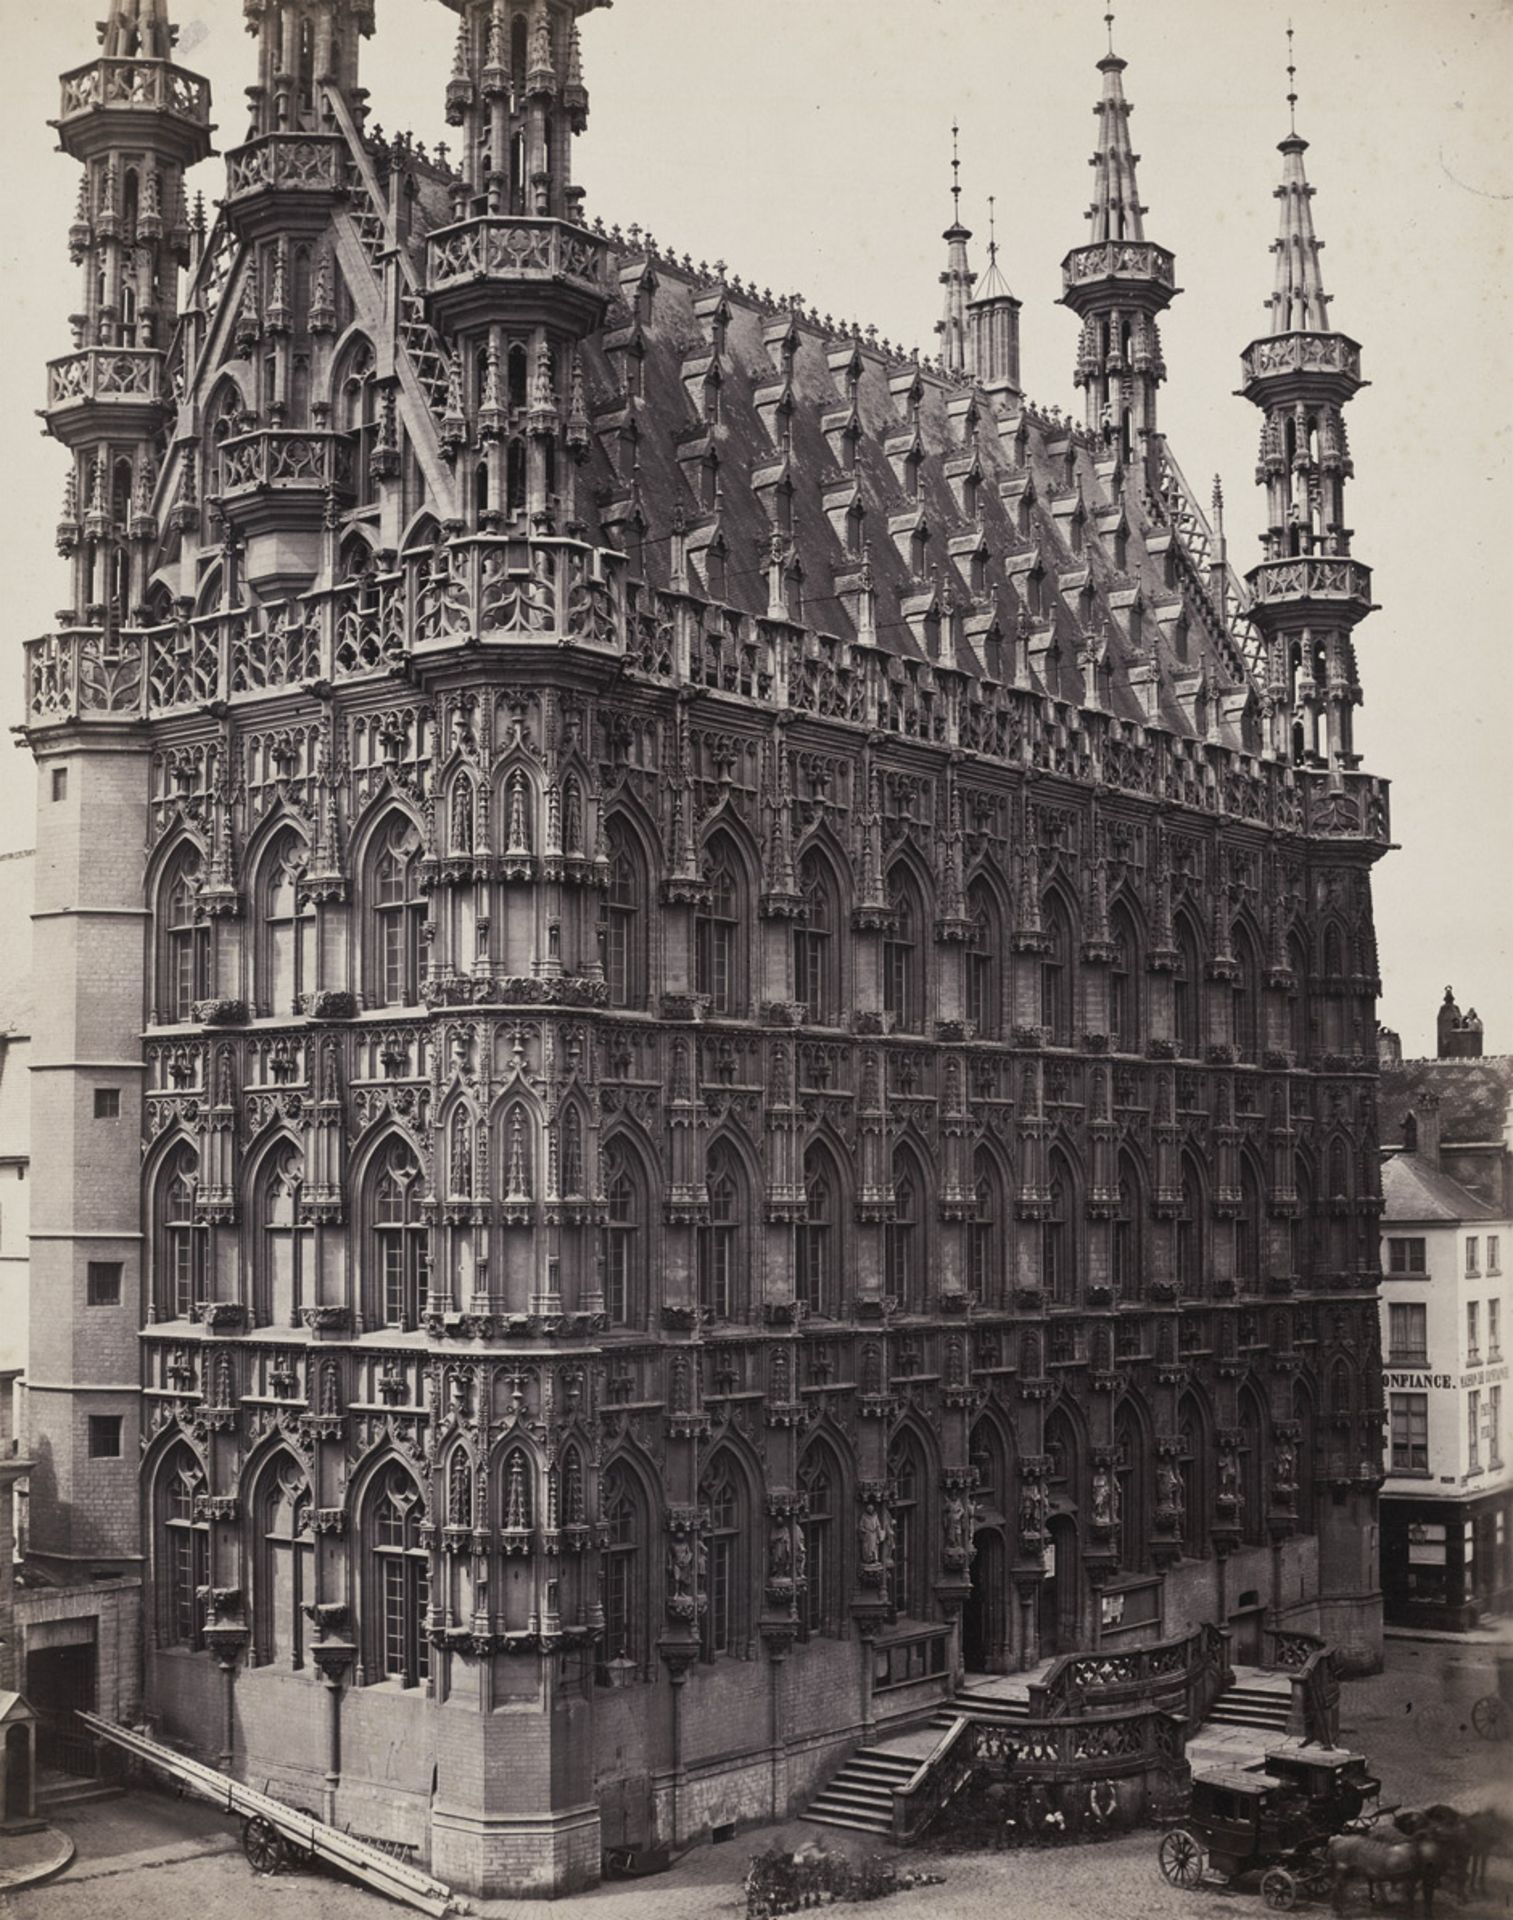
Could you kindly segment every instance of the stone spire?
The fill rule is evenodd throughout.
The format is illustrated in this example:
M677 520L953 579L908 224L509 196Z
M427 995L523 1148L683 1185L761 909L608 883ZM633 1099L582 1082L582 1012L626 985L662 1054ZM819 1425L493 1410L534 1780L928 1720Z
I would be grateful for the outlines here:
M1165 372L1156 317L1177 293L1171 252L1146 239L1129 128L1130 105L1124 95L1122 77L1127 63L1114 52L1109 13L1109 50L1098 64L1104 91L1095 109L1099 122L1098 143L1090 164L1095 170L1095 193L1089 212L1089 242L1068 255L1063 263L1064 301L1084 322L1074 380L1086 391L1087 426L1117 445L1124 461L1147 458L1157 426L1156 395Z
M969 304L976 277L969 264L967 245L972 236L960 220L960 193L959 126L953 122L952 194L953 208L952 222L943 235L948 245L947 267L939 277L945 293L943 314L935 329L941 338L941 360L948 372L960 375L974 373L971 332L969 325Z
M1302 164L1307 145L1295 128L1296 89L1289 28L1289 133L1279 144L1283 162L1274 290L1267 303L1271 328L1242 354L1243 394L1264 414L1256 481L1267 490L1267 525L1262 537L1264 561L1249 574L1254 597L1252 618L1268 647L1267 710L1271 749L1302 764L1328 766L1336 776L1353 765L1352 712L1360 697L1351 630L1372 609L1369 571L1351 559L1351 531L1346 523L1345 483L1352 474L1343 408L1362 385L1359 344L1330 327L1318 261L1321 244L1313 232L1310 187Z
M248 91L256 135L329 131L329 117L320 91L327 81L344 99L356 122L363 123L366 94L359 84L360 40L374 33L374 0L244 0L249 32L258 38L258 79Z

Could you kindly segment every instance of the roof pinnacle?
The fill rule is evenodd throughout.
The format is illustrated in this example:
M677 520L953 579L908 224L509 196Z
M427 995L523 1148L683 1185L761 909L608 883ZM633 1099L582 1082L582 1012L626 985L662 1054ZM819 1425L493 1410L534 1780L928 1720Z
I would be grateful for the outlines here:
M1286 32L1288 47L1288 67L1289 91L1287 96L1290 118L1290 132L1296 136L1296 106L1298 98L1296 87L1296 67L1294 57L1294 29L1290 20Z

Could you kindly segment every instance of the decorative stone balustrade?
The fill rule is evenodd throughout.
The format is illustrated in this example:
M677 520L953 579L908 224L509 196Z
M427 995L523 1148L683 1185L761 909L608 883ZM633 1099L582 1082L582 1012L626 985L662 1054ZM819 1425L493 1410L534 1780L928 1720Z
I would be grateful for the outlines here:
M229 502L249 490L311 491L322 497L328 488L340 494L352 491L352 448L346 436L320 432L266 429L226 440L221 450L221 492Z
M1074 249L1063 262L1063 284L1068 289L1110 278L1153 281L1166 288L1175 290L1174 257L1170 252L1150 242L1108 241Z
M1357 387L1361 384L1361 352L1358 344L1343 334L1292 333L1256 340L1242 354L1242 369L1247 384L1291 374L1320 372L1345 374Z
M48 410L85 407L97 402L138 403L145 408L161 406L165 401L164 354L154 349L139 348L93 347L52 360L48 367Z
M72 118L106 109L122 109L149 112L167 111L203 126L208 136L210 125L210 88L202 77L160 60L128 58L102 58L62 76L60 119L65 125Z
M258 138L227 153L227 205L233 208L256 194L289 192L328 195L341 191L345 183L345 144L339 134L275 133Z
M614 287L610 243L589 230L554 219L504 216L483 216L432 232L427 241L425 289L434 317L454 324L495 308L502 294L510 294L512 309L522 317L549 305L564 318L589 327L601 321Z
M1266 561L1251 570L1248 579L1256 608L1287 602L1309 601L1333 604L1358 619L1371 609L1371 570L1351 558L1325 555L1309 555Z

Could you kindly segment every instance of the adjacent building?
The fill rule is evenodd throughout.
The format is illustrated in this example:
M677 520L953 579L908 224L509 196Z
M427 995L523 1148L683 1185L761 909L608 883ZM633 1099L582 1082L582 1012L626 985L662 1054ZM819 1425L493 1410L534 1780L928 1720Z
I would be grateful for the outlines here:
M1513 1406L1509 1386L1509 1317L1513 1307L1513 1058L1483 1056L1481 1021L1459 1012L1448 989L1439 1015L1438 1058L1383 1064L1381 1090L1383 1149L1382 1327L1390 1445L1381 1502L1382 1580L1386 1619L1394 1624L1464 1628L1513 1604Z
M48 425L71 455L61 522L70 614L27 648L26 716L39 787L31 1364L32 1558L64 1590L144 1580L145 1708L167 1735L480 1891L560 1891L595 1879L604 1846L654 1846L789 1812L874 1727L927 1710L961 1675L1228 1622L1253 1658L1264 1619L1322 1632L1358 1667L1379 1658L1375 863L1390 843L1387 797L1352 738L1370 573L1351 553L1345 408L1361 383L1359 345L1330 321L1300 136L1284 139L1271 315L1241 365L1261 426L1261 559L1241 581L1159 429L1160 315L1178 293L1173 253L1145 233L1120 56L1101 59L1091 217L1062 264L1078 417L1026 399L1015 300L997 260L978 284L959 210L948 232L938 361L586 215L571 156L589 113L579 29L597 0L453 0L452 155L368 132L360 67L372 0L251 0L253 121L207 223L183 177L210 149L208 90L177 63L162 0L121 0L96 58L64 77L59 138L81 169L76 340L49 368Z

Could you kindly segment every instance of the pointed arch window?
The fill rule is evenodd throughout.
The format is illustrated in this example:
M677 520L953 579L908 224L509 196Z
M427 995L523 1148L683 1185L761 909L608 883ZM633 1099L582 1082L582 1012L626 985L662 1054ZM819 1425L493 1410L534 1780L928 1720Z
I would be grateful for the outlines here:
M1121 1153L1119 1160L1112 1239L1112 1276L1116 1302L1138 1301L1143 1298L1145 1289L1145 1256L1143 1188L1136 1165L1128 1153Z
M1178 1410L1179 1453L1178 1458L1179 1483L1178 1490L1184 1552L1188 1557L1201 1558L1207 1553L1209 1544L1208 1522L1212 1476L1209 1431L1204 1412L1191 1395L1184 1395Z
M266 1479L260 1498L258 1586L253 1609L257 1660L264 1664L283 1664L299 1669L305 1665L305 1607L314 1601L314 1542L311 1492L307 1478L290 1460Z
M1231 1037L1238 1060L1249 1063L1259 1062L1263 1038L1263 1015L1259 964L1253 941L1245 928L1237 926L1232 937L1236 971L1231 987Z
M1141 1044L1141 1011L1139 991L1139 942L1131 916L1125 907L1116 906L1111 917L1112 958L1109 977L1109 1020L1110 1046L1114 1052L1137 1052Z
M169 1024L191 1021L195 1003L210 996L210 928L200 909L199 892L203 868L198 852L187 847L176 856L165 875L160 889L159 950L159 995L160 1019Z
M606 900L604 964L611 1005L624 1008L644 1007L647 993L645 886L645 868L630 835L620 820L609 823L609 884Z
M359 340L350 348L338 385L337 400L341 430L349 436L352 444L352 476L357 506L371 505L377 496L372 464L377 441L379 407L376 372L372 350L365 340Z
M904 1311L924 1310L923 1181L920 1169L913 1155L901 1147L893 1156L893 1206L885 1228L885 1294L897 1300Z
M203 1646L203 1608L199 1595L209 1584L209 1527L199 1508L206 1489L203 1471L187 1446L179 1446L165 1463L158 1479L158 1628L160 1645L198 1650Z
M806 1502L802 1528L806 1585L800 1598L802 1637L836 1634L842 1617L842 1573L839 1550L841 1502L839 1473L830 1450L818 1441L806 1450L799 1465L799 1489Z
M801 863L799 879L804 911L794 925L794 996L805 1003L805 1019L812 1025L834 1025L840 996L836 973L838 946L835 937L837 915L833 882L827 864L811 851Z
M1063 902L1053 893L1047 897L1043 910L1044 948L1041 961L1041 1024L1047 1033L1049 1045L1069 1046L1073 1043L1074 1001L1073 941L1070 917Z
M1312 1177L1306 1159L1300 1154L1295 1156L1294 1171L1295 1212L1289 1222L1290 1264L1292 1273L1306 1282L1314 1273L1317 1262L1317 1236L1318 1226Z
M1290 1048L1296 1065L1306 1062L1310 1054L1310 1018L1308 957L1305 941L1295 932L1289 936L1287 947L1289 972L1293 975L1287 1005Z
M1052 1153L1047 1203L1041 1229L1042 1283L1048 1302L1057 1305L1071 1305L1076 1299L1076 1257L1074 1207L1075 1190L1069 1166L1059 1153Z
M186 1143L179 1144L165 1162L159 1177L160 1201L157 1228L157 1256L154 1295L160 1316L177 1320L193 1317L206 1299L208 1235L198 1216L199 1163L197 1153Z
M633 1471L616 1461L605 1472L602 1502L606 1541L600 1556L600 1598L604 1619L599 1671L601 1683L610 1684L617 1678L644 1678L649 1661L649 1608L647 1596L646 1554L649 1535L645 1503Z
M709 1150L706 1172L709 1220L699 1229L698 1270L700 1305L705 1318L721 1323L745 1318L744 1237L744 1183L734 1155L723 1142L716 1142Z
M293 832L280 836L262 861L259 914L261 943L254 1001L260 1014L280 1018L298 1012L300 998L315 986L316 925L314 904L301 896L300 884L309 854L303 840Z
M748 1534L743 1489L737 1468L726 1454L715 1457L700 1486L700 1502L706 1516L706 1605L702 1633L702 1655L707 1662L722 1656L744 1657L748 1651L749 1624L748 1565Z
M834 1315L838 1309L839 1239L839 1205L835 1173L827 1154L812 1145L804 1156L805 1218L796 1227L797 1269L797 1290L799 1298L810 1315L825 1317Z
M407 1688L422 1684L429 1674L429 1644L425 1628L429 1603L429 1555L419 1532L425 1520L425 1506L419 1488L404 1470L395 1466L380 1477L370 1502L367 1532L369 1547L369 1670L377 1679L394 1681Z
M965 952L965 1011L979 1038L994 1038L999 1034L1001 996L999 966L1001 947L998 908L991 889L980 879L968 891L967 910L970 929Z
M745 1001L743 877L738 856L727 840L720 838L711 843L706 860L707 894L695 917L695 957L696 991L708 998L712 1013L735 1016L744 1010Z
M983 1146L974 1153L972 1210L967 1227L967 1275L969 1296L980 1305L1001 1305L1003 1290L1004 1230L1003 1190L998 1168L992 1154Z
M636 1158L619 1140L610 1140L604 1150L606 1209L604 1233L605 1261L604 1285L606 1314L612 1327L633 1327L646 1325L645 1253L646 1213L643 1186Z
M1239 1290L1244 1293L1261 1291L1266 1278L1264 1267L1264 1222L1261 1180L1254 1162L1247 1155L1242 1159L1240 1173L1240 1205L1234 1221L1235 1274Z
M1201 966L1199 944L1190 923L1184 915L1177 923L1176 936L1177 959L1173 979L1174 1037L1178 1054L1184 1058L1198 1058L1201 1052Z
M371 858L368 992L371 1006L411 1006L419 1004L422 966L422 932L426 910L420 883L420 839L409 819L400 816L380 830Z
M916 1441L905 1432L894 1444L888 1455L888 1473L892 1485L893 1559L890 1598L896 1611L907 1618L921 1619L930 1617L928 1545L931 1538L926 1469Z
M1179 1298L1201 1298L1205 1291L1205 1262L1203 1189L1195 1167L1190 1159L1184 1158L1182 1169L1180 1209L1175 1222L1175 1267Z
M1304 1533L1313 1531L1316 1523L1314 1478L1315 1446L1315 1426L1312 1395L1301 1379L1294 1384L1293 1415L1297 1430L1295 1446L1295 1476L1296 1482L1295 1509L1297 1524Z
M447 1161L448 1193L455 1199L467 1199L473 1195L473 1133L470 1118L466 1109L460 1106L454 1111L450 1125Z
M1247 1385L1239 1394L1241 1511L1239 1516L1242 1536L1249 1545L1264 1545L1266 1538L1266 1459L1264 1418L1254 1391Z
M421 1213L422 1173L412 1150L402 1141L394 1140L384 1149L371 1173L370 1231L372 1247L372 1324L410 1331L419 1324L429 1289L429 1232Z
M923 922L917 890L911 879L899 869L890 878L888 890L890 922L883 945L884 1005L897 1029L908 1032L921 1031L923 1015L923 970L920 946Z
M313 1228L305 1213L303 1156L292 1143L275 1151L266 1165L260 1187L260 1244L255 1252L254 1281L254 1318L257 1324L290 1327L300 1325L300 1310L314 1294Z
M1146 1508L1146 1461L1143 1430L1137 1418L1128 1407L1121 1407L1115 1426L1115 1482L1119 1491L1118 1515L1121 1569L1127 1572L1138 1572L1145 1566L1148 1547L1149 1526Z

